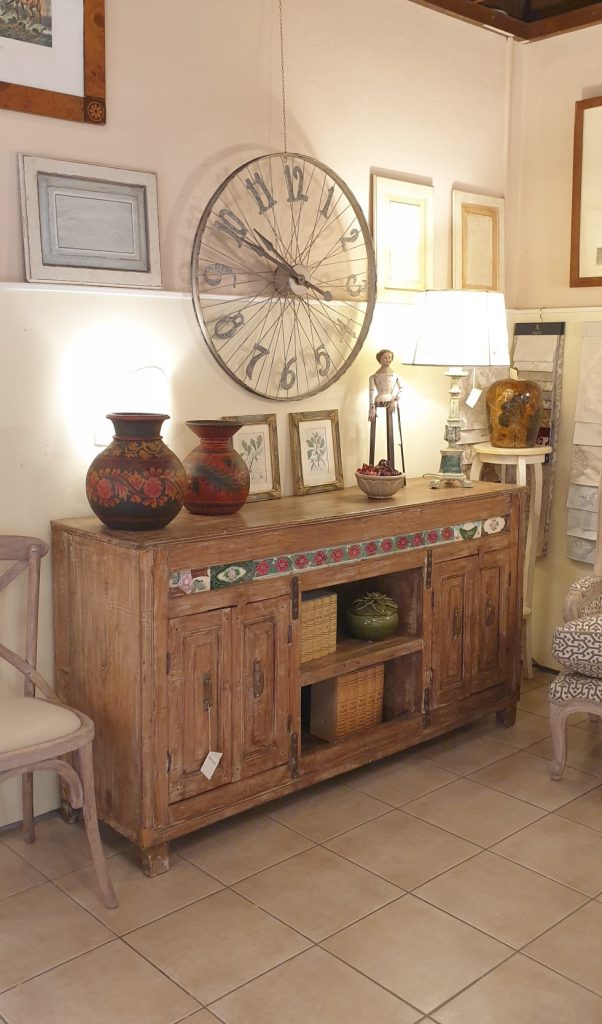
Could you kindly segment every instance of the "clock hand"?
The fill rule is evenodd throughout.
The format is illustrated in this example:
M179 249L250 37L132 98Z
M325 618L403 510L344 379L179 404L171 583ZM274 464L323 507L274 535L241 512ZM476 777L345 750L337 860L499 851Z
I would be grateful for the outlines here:
M332 301L332 293L322 289L306 278L305 275L298 271L284 260L282 258L274 246L269 239L256 230L255 234L269 250L274 253L278 259L273 261L278 263L282 268L286 270L294 277L298 284L308 287L324 297L328 301Z

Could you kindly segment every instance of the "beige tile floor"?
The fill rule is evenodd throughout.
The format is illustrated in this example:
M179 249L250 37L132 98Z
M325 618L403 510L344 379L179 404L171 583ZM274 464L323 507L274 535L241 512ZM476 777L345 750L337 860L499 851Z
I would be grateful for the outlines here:
M525 687L516 726L499 730L493 716L444 738L213 827L174 845L171 871L153 880L144 877L128 844L113 832L105 834L105 849L121 906L108 912L99 901L83 832L52 815L39 820L37 844L26 847L15 828L0 832L0 1024L435 1024L602 1024L602 728L577 715L570 726L568 767L561 782L550 782L547 772L550 754L545 673Z

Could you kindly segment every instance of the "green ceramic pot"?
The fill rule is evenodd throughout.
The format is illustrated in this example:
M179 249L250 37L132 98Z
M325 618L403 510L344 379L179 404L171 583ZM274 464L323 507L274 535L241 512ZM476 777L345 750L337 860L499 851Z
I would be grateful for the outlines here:
M398 608L396 602L380 592L369 592L351 602L346 612L347 627L350 634L356 638L373 641L385 639L394 633L398 624Z

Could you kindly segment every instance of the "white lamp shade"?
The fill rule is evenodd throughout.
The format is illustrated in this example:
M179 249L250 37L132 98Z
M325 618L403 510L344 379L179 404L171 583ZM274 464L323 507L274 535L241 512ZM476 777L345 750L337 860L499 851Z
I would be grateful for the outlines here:
M510 362L505 304L503 294L498 292L459 290L428 290L417 295L415 306L417 334L415 348L411 362L421 365L446 366L508 366Z

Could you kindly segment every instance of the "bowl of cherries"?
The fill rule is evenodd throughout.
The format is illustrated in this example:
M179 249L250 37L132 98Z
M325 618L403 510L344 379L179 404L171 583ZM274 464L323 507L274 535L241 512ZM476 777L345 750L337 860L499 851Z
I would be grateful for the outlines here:
M355 473L358 486L366 495L372 498L388 498L397 492L401 487L405 486L406 480L404 474L394 469L387 460L381 459L377 465L363 464Z

